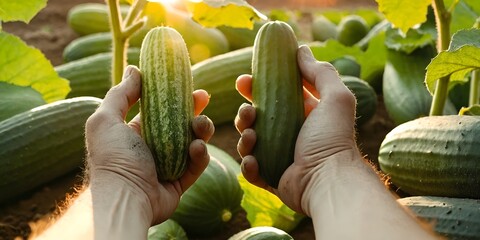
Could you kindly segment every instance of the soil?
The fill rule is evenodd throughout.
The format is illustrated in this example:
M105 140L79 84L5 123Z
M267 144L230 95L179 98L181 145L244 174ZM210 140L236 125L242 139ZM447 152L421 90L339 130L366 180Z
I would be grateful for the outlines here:
M80 171L76 171L55 180L13 201L0 205L0 239L27 239L31 232L42 227L49 219L58 207L65 199L67 195L73 193L80 182L81 175ZM67 44L78 36L69 28L66 22L66 16L69 9L79 3L92 2L104 3L104 0L49 0L47 6L28 24L17 22L3 23L3 29L18 36L31 45L41 50L54 66L62 63L62 51ZM377 112L373 119L358 129L358 143L363 153L375 164L377 157L378 149L383 138L394 126L387 114L383 105L381 96L379 96L379 103ZM307 0L296 1L288 0L283 2L276 0L252 0L251 4L260 9L270 7L281 2L281 7L295 7L299 8L322 7L342 7L375 6L375 2L371 0L356 1L338 0L311 1ZM216 126L216 132L210 143L223 149L239 160L240 159L236 151L236 146L239 136L232 124ZM237 232L249 227L244 211L235 217L224 231L207 239L225 239ZM314 239L312 222L307 218L290 234L296 239Z

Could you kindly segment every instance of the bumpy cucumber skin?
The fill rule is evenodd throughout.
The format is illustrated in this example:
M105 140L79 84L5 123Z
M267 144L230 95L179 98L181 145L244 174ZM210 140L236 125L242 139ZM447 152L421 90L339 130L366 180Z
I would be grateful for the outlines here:
M85 154L84 125L87 119L101 103L101 99L90 97L80 97L62 100L40 106L19 114L0 122L0 202L12 199L30 191L39 186L82 166Z
M408 207L418 218L428 221L433 225L433 229L438 233L450 239L480 239L480 199L454 198L427 196L414 196L398 199L397 202L404 206Z
M190 125L194 116L193 95L193 82L190 62L187 49L183 38L175 29L168 27L156 27L148 32L142 44L140 55L140 70L142 74L142 92L140 104L142 127L142 135L150 149L155 160L158 181L175 181L184 173L189 155L189 146L193 139L193 132Z
M260 174L270 186L277 188L280 179L286 169L293 161L296 139L304 120L304 111L302 81L297 62L297 55L298 43L291 27L286 23L279 21L273 21L265 24L259 31L255 40L252 61L252 102L256 110L255 130L257 134L256 145L254 149L254 155L258 161Z
M380 147L379 154L379 163L381 170L389 176L392 182L404 192L414 195L426 195L450 197L461 197L480 198L480 137L480 118L473 116L444 115L446 116L433 116L419 118L400 125L387 134Z

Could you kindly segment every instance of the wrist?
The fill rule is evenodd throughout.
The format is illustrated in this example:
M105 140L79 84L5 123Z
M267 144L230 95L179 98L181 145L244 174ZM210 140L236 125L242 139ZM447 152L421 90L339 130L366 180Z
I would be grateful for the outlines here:
M96 195L99 202L92 202L105 206L106 210L119 211L129 212L129 214L139 215L141 221L144 221L149 227L153 221L153 212L150 200L147 194L134 180L133 182L131 177L108 171L98 170L100 171L91 172L89 178L89 185L88 187L92 193L92 199L95 200ZM108 214L114 214L112 211Z
M373 181L378 181L378 177L371 167L364 161L362 156L357 148L352 148L352 149L341 152L324 159L322 163L312 175L309 182L306 186L302 195L301 204L303 210L308 216L312 217L312 214L320 212L318 211L319 203L326 201L331 201L330 196L343 194L342 190L352 189L356 191L359 186L368 185Z

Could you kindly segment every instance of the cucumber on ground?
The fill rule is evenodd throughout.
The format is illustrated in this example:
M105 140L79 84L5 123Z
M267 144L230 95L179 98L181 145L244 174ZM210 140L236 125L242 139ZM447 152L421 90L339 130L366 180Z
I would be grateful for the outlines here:
M402 191L412 195L427 195L449 197L474 198L480 198L480 137L480 117L473 116L445 115L447 116L432 116L419 118L399 125L387 134L380 147L378 160L381 169L390 179L392 183Z
M0 122L0 202L13 199L32 190L37 187L81 167L83 164L85 153L84 125L88 117L94 112L101 102L101 99L90 97L79 97L49 103L18 114L12 117Z
M417 217L432 224L435 232L444 236L448 239L480 239L480 199L454 198L427 196L415 196L398 199L397 202L404 206L409 208Z

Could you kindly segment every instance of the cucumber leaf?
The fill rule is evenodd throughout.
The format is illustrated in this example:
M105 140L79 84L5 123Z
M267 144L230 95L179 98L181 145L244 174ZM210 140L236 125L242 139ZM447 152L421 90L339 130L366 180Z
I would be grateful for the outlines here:
M15 85L0 81L0 121L4 120L17 114L22 112L27 111L35 107L45 104L45 102L42 97L40 93L30 87L24 87Z
M257 187L251 184L244 178L241 173L237 177L244 194L241 203L242 208L247 212L247 219L252 227L261 226L272 226L283 230L289 232L294 229L305 216L297 213L284 204L277 196L263 189Z
M193 19L205 27L215 27L224 25L232 27L253 29L255 20L264 19L266 21L267 17L243 0L190 0L186 2L187 8L192 14Z
M473 105L473 106L466 108L468 107L462 107L459 112L459 115L465 115L480 116L480 105Z
M409 29L406 35L401 33L398 29L392 29L394 28L386 30L386 38L385 43L388 48L399 51L402 51L408 54L412 53L415 49L423 47L434 43L436 39L432 34L428 33L423 33L416 29Z
M430 93L433 94L437 79L449 76L450 84L449 82L449 87L459 82L464 82L467 78L465 76L473 70L480 69L480 44L477 39L480 39L480 29L471 29L467 30L462 30L453 35L450 47L447 51L440 52L431 62L427 67L425 82Z
M403 33L407 33L408 29L412 28L417 25L425 22L427 19L428 6L431 4L431 0L375 0L378 4L378 10L384 14L386 18L391 22L394 28L399 28Z
M29 46L19 38L13 35L4 32L0 32L0 81L20 86L29 86L39 92L47 103L62 99L66 97L70 90L69 84L68 80L59 77L51 64L39 50Z
M447 7L452 6L450 30L451 34L453 34L460 30L472 27L475 23L476 19L480 17L480 1L476 0L444 0Z
M21 1L15 0L17 1L7 0L0 0L0 22L5 21L22 21L27 23L42 9L46 6L48 0L35 0Z
M336 59L346 56L352 57L361 67L360 78L365 80L369 79L379 71L383 70L386 60L386 49L384 44L385 34L379 34L372 38L368 44L368 48L363 52L359 46L346 46L340 43L336 40L330 39L322 43L311 44L310 47L315 58L320 61L326 61L330 62Z

